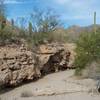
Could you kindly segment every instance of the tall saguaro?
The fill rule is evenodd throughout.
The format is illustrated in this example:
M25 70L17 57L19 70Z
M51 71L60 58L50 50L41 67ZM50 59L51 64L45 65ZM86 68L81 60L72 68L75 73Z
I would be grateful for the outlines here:
M29 35L32 36L32 27L33 27L31 22L29 22Z
M0 29L3 29L5 27L6 23L6 15L4 14L6 13L5 9L6 11L5 7L4 0L0 0Z
M96 35L96 12L94 12L94 31Z

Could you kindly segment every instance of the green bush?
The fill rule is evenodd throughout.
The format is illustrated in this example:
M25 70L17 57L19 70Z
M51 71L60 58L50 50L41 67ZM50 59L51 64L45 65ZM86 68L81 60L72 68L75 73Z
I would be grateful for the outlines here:
M26 40L28 44L28 46L31 50L32 49L34 45L35 46L42 44L54 42L58 42L62 43L66 42L68 37L67 36L65 33L54 33L56 32L47 33L43 32L45 33L40 32L42 33L38 32L37 33L33 33L33 35L32 36L28 35L27 36L27 37L23 39L27 39Z
M84 69L85 68L87 64L92 63L90 62L95 61L99 59L100 59L100 34L98 31L95 35L95 33L88 33L82 34L76 43L77 45L76 52L77 54L75 62L76 70L76 74L81 74L82 69Z
M4 42L9 41L13 38L15 34L13 34L12 28L8 26L4 27L6 28L0 30L0 42Z

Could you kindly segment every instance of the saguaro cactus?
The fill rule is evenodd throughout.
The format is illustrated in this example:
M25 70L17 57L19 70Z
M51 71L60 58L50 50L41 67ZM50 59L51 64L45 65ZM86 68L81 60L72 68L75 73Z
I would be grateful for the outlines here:
M11 19L11 24L13 30L14 28L14 19Z
M96 12L94 12L94 31L96 35Z
M32 24L33 23L29 22L29 35L32 36Z
M1 29L5 29L4 28L6 25L6 18L3 17L5 16L0 16L0 23Z

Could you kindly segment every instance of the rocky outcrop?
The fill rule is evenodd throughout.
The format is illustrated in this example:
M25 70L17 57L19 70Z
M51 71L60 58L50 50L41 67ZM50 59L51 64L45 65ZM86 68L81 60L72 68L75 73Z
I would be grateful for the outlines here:
M20 45L12 45L1 47L0 48L0 87L1 85L8 86L16 86L22 84L23 82L33 80L38 78L41 77L41 73L43 75L48 74L52 72L56 72L62 70L64 70L68 68L74 68L73 64L75 55L74 51L75 47L75 45L73 44L65 44L51 43L53 44L49 44L41 45L35 48L35 50L33 52L28 50L27 47L28 46Z
M27 50L24 46L23 44L21 47L16 47L14 48L10 47L0 48L1 52L0 53L0 85L15 86L20 84L24 81L30 80L34 80L33 79L41 76L40 69L39 71L38 66L35 66L35 63L33 58L33 54L32 52Z
M75 50L75 45L73 44L65 44L53 43L51 44L47 44L39 46L40 47L36 50L36 54L39 59L38 58L39 65L41 69L41 72L43 72L43 74L47 74L53 72L61 70L64 70L68 68L74 68L73 63L74 63L75 55L74 48Z

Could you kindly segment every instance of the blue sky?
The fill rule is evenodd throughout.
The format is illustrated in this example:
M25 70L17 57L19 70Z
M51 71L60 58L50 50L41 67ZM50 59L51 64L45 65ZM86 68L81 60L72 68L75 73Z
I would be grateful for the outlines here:
M24 17L28 18L31 13L32 12L34 7L37 7L41 9L53 8L57 13L59 15L60 15L61 20L63 21L66 26L76 25L85 26L93 24L93 14L95 10L97 13L97 24L100 24L100 0L5 0L5 3L7 7L8 13L7 12L8 18L9 19L14 18L15 20L20 17Z

